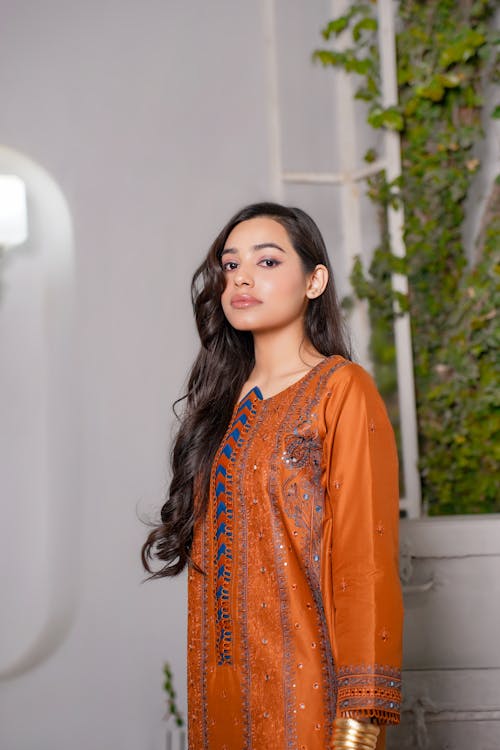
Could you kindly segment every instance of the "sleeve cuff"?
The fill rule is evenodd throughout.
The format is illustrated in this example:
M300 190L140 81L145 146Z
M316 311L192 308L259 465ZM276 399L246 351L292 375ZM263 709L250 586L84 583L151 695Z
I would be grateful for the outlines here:
M400 722L401 699L401 669L383 665L375 664L373 665L351 665L337 667L336 673L338 689L337 702L337 715L347 718L355 719L373 717L381 724L396 724Z

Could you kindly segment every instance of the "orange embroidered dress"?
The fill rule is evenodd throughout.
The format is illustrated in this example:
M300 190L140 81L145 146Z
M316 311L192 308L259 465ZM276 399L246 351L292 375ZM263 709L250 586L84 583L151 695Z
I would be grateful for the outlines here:
M208 513L195 529L192 556L207 575L189 570L188 660L189 746L190 750L323 750L330 747L334 716L376 716L382 724L398 723L400 710L402 631L402 603L398 567L398 471L394 438L384 405L371 378L361 367L335 355L322 361L294 384L266 400L256 386L234 407L232 419L213 462ZM385 746L382 731L378 747Z

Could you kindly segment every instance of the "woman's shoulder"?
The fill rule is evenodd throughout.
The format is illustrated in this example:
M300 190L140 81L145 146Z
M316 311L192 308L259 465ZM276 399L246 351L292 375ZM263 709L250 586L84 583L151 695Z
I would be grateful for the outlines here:
M320 400L325 402L342 400L349 395L352 399L380 398L377 387L371 374L361 365L338 355L333 355L324 360L317 369L317 377L316 388Z
M347 359L340 355L331 355L323 360L317 367L318 374L322 382L327 386L353 383L354 384L363 384L367 383L371 384L374 382L372 377L368 371L358 363Z

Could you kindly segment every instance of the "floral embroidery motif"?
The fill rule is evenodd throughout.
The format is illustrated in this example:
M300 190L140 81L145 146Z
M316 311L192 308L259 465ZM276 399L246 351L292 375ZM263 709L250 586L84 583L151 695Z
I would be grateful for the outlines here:
M285 501L285 509L287 516L293 519L296 529L308 530L314 537L312 525L319 535L319 526L322 519L311 519L311 508L315 509L315 514L321 514L323 507L322 491L319 492L321 475L321 445L315 434L309 433L300 434L296 427L292 434L283 436L285 449L282 453L282 459L286 465L289 473L283 485L283 493ZM316 563L319 559L318 550L316 549L310 553ZM300 427L307 430L309 426L308 421L302 421Z
M314 467L319 466L321 461L321 447L315 437L311 435L307 435L293 434L286 439L285 444L285 450L283 453L285 463L292 464L292 468L302 468L307 465Z
M384 626L380 632L380 638L385 642L389 640L390 636L389 631Z

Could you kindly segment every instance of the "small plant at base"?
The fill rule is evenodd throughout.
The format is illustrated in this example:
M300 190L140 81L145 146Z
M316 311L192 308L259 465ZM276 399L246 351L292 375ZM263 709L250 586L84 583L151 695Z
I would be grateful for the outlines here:
M185 723L184 719L177 706L176 701L176 693L173 686L173 674L170 666L168 662L166 662L163 668L164 680L163 687L167 695L167 712L165 718L168 719L173 718L176 726L180 728L184 727Z

